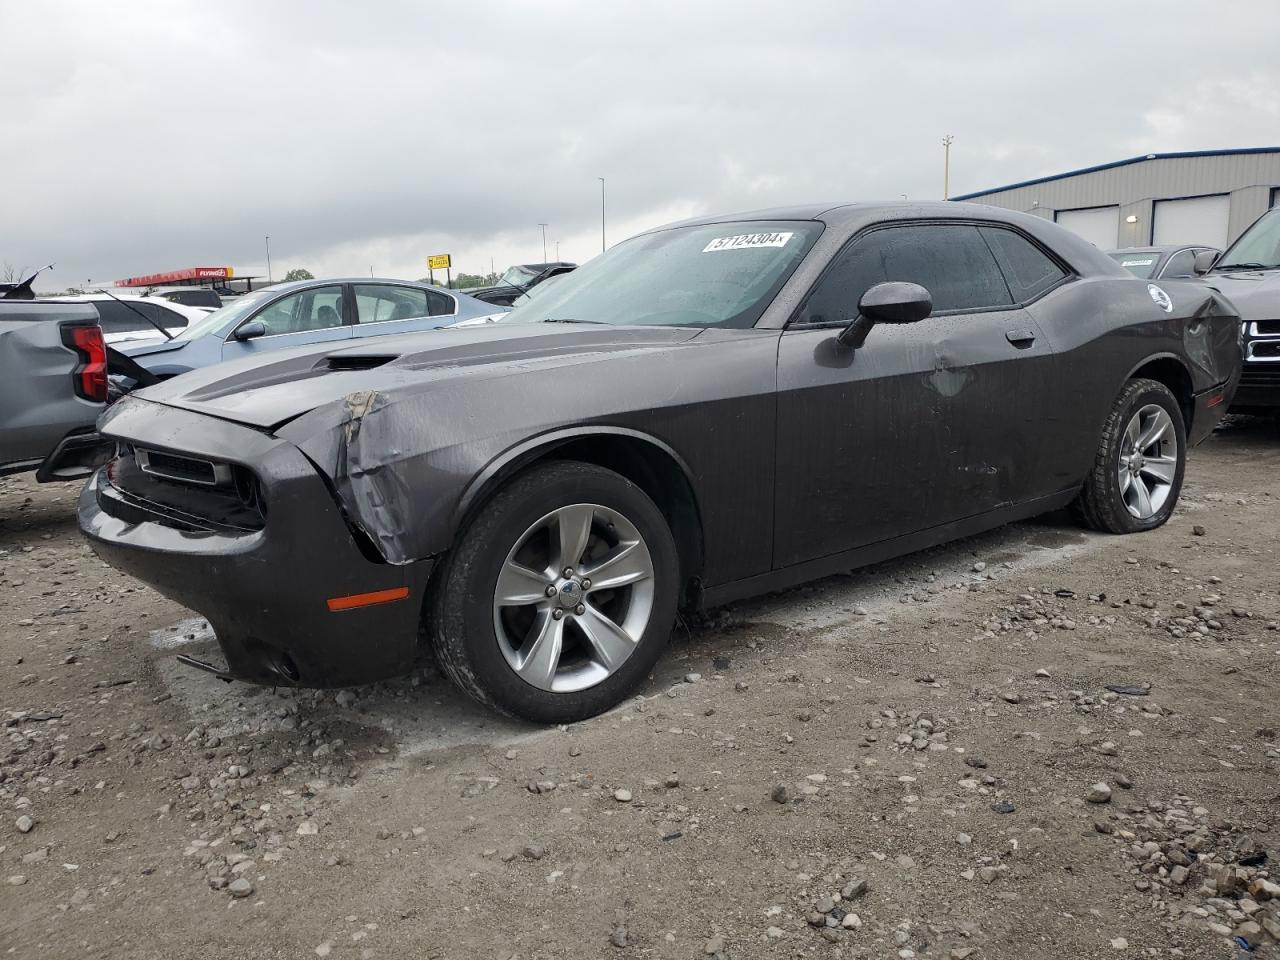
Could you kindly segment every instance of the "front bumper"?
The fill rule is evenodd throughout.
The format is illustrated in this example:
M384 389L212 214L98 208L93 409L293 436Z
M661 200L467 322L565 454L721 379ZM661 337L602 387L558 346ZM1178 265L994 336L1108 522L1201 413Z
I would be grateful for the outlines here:
M79 498L79 525L101 558L208 619L227 663L226 675L255 683L324 687L353 685L400 675L411 669L417 658L423 604L433 560L391 565L371 559L358 545L325 481L298 448L249 428L170 408L163 408L164 435L147 427L156 425L156 404L139 403L129 415L114 418L108 432L113 439L217 458L248 467L260 480L268 513L259 530L177 522L172 509L115 486L106 466L95 473ZM405 594L399 599L333 612L327 600L379 591ZM164 437L185 439L181 446L163 444Z
M1234 409L1280 408L1280 361L1245 361L1241 375L1239 388L1232 403Z

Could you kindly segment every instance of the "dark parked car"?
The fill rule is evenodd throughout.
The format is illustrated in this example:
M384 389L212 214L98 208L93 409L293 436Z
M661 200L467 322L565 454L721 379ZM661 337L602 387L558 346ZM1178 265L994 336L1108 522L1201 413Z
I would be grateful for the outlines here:
M1200 267L1207 269L1204 280L1225 294L1241 314L1245 355L1240 385L1232 407L1236 411L1262 413L1280 410L1280 209L1272 209L1257 220L1210 266L1208 257L1201 258Z
M80 499L79 524L104 558L209 618L226 659L221 674L268 684L346 685L409 670L427 635L447 673L474 698L538 721L571 721L613 706L647 676L667 642L677 609L711 606L871 563L1069 505L1089 527L1121 534L1153 529L1166 521L1178 500L1188 446L1207 436L1230 400L1240 368L1239 320L1232 306L1201 281L1140 281L1085 241L1041 218L982 206L942 203L808 206L676 223L621 243L494 323L352 345L319 346L200 370L125 398L102 417L101 432L119 442L119 456L95 476Z
M1220 251L1216 248L1200 244L1171 244L1125 248L1108 251L1108 255L1136 276L1145 279L1194 279L1197 275L1195 269L1196 255L1206 251L1216 256Z
M577 264L566 262L552 262L516 265L508 268L495 286L466 290L468 295L497 305L510 306L522 295L549 279L563 275L577 269Z

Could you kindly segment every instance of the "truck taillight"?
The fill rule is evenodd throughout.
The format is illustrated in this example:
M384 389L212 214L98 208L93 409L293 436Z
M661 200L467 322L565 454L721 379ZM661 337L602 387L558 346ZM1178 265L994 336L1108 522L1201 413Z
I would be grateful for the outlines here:
M80 362L73 374L76 395L93 402L106 403L108 395L108 367L105 341L99 325L67 325L62 327L61 333L64 344L79 354Z

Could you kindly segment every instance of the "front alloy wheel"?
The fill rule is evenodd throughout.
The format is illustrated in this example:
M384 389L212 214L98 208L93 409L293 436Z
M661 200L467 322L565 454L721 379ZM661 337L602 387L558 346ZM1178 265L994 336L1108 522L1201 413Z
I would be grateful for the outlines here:
M598 504L571 504L548 513L525 530L507 556L497 582L493 603L494 630L507 664L525 681L536 688L557 693L573 692L592 687L615 673L632 655L649 622L654 602L654 572L651 554L636 526L620 512Z
M616 472L587 462L557 461L537 465L510 481L479 510L433 580L428 617L439 662L450 679L475 699L509 714L544 723L565 723L593 716L615 705L646 677L664 649L673 624L681 579L676 545L663 513L641 488Z

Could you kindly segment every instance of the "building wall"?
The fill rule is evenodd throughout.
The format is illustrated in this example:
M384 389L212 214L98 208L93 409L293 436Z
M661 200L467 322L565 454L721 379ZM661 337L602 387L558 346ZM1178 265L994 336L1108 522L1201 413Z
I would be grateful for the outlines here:
M1053 220L1056 211L1115 205L1120 205L1119 241L1121 246L1142 246L1152 242L1154 201L1230 193L1229 236L1232 241L1270 206L1273 188L1280 187L1280 151L1261 153L1159 158L1059 178L1025 186L963 197L967 202L982 203L1031 213ZM1124 222L1129 215L1138 217L1134 224Z

